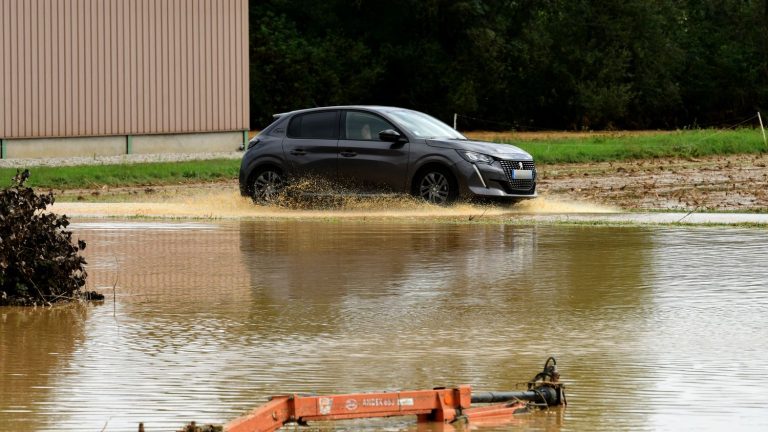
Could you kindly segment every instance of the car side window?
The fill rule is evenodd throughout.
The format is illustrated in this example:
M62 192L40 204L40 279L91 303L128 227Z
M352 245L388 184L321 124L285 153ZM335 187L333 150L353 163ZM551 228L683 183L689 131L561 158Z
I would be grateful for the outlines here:
M389 129L396 129L393 125L382 118L376 115L368 113L355 111L347 111L345 119L345 137L349 140L368 140L379 141L379 132Z
M287 133L289 137L294 138L334 139L338 138L338 111L323 111L297 115L293 117L289 124Z

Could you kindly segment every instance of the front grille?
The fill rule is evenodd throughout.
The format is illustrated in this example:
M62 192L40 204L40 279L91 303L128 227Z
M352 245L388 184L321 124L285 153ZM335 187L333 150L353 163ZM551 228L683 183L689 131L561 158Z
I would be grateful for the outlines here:
M534 188L535 184L536 174L535 166L533 161L513 161L501 160L500 163L507 177L509 183L509 187L513 190L524 191L529 191ZM528 180L516 179L513 178L513 170L517 169L529 170L533 171L533 179Z

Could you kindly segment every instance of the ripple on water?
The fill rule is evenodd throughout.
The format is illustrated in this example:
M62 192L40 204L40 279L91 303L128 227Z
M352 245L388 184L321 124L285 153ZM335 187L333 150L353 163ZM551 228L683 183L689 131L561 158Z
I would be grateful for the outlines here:
M88 241L89 284L115 291L103 305L74 310L0 311L0 354L8 374L0 376L0 411L9 428L43 430L134 430L140 420L151 430L173 430L188 421L224 422L263 402L268 395L293 392L337 392L468 384L482 390L509 390L537 373L548 355L555 355L568 388L569 408L526 418L514 426L529 430L590 430L765 429L768 373L764 360L768 330L761 324L768 310L764 256L768 243L761 230L610 227L517 226L339 221L331 223L280 221L180 224L171 228L142 224L113 229L106 225L72 224L76 234ZM340 424L338 430L413 430L411 421Z

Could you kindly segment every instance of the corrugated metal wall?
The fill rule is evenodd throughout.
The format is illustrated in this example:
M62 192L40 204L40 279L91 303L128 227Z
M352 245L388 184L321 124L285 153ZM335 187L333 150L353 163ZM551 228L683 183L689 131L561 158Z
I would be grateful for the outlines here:
M49 137L170 133L240 130L248 129L248 51L247 0L0 0L0 138Z

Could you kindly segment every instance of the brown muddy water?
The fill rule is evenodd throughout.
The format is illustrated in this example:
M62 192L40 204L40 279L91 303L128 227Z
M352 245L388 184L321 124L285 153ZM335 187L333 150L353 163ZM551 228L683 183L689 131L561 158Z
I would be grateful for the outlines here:
M516 422L494 430L768 430L768 238L764 230L690 227L592 227L339 220L334 222L282 220L264 221L167 222L78 220L72 226L76 236L87 241L89 288L107 294L103 305L27 310L0 307L0 431L133 431L144 421L148 431L172 431L189 421L222 423L264 402L271 394L426 388L466 383L478 390L510 390L538 372L548 355L555 355L568 390L569 407L517 418ZM336 424L337 430L417 430L410 418Z

